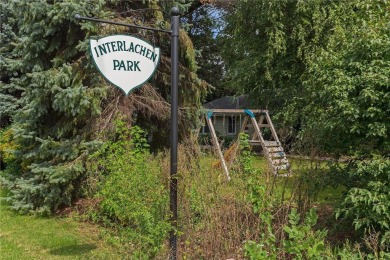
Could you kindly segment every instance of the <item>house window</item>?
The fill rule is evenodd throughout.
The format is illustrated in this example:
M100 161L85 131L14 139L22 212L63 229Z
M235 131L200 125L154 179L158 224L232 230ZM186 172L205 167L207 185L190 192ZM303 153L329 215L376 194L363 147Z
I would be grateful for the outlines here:
M206 124L207 125L203 125L201 131L202 134L210 133L210 130L208 125Z
M200 132L202 134L206 134L210 133L210 131L207 121L203 121L204 124L202 126ZM214 117L212 115L211 120L212 122Z
M232 116L229 116L228 119L228 129L227 133L230 134L235 134L236 132L236 118Z

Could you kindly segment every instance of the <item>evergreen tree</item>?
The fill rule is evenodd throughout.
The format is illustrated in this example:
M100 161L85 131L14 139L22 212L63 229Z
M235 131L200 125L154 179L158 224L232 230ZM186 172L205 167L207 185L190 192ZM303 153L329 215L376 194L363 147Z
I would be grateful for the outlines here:
M11 65L6 61L17 57L12 51L14 45L18 40L14 32L17 30L15 18L11 15L12 11L5 2L1 2L0 5L0 40L1 44L0 49L0 128L3 128L11 123L11 119L18 107L18 98L23 90L22 87L12 81L17 81L17 76L21 73L14 67L8 67Z
M148 127L151 117L155 125L161 124L166 128L168 106L160 104L168 104L170 84L169 36L160 34L148 34L143 31L130 31L135 34L140 34L159 45L164 53L156 77L149 83L127 97L107 83L98 73L88 54L88 39L93 36L101 36L118 33L129 33L128 29L111 26L103 26L93 23L76 21L74 17L78 12L134 24L134 17L127 14L130 9L145 8L160 8L160 3L156 1L100 1L87 2L75 0L57 1L10 1L2 4L7 12L7 22L12 28L7 34L7 41L0 54L2 57L7 56L2 66L2 93L12 89L21 89L20 108L13 118L12 132L13 136L15 161L19 169L3 173L2 182L12 192L8 199L15 210L26 212L30 211L49 212L56 209L61 205L68 205L76 198L80 196L80 188L86 175L85 162L89 153L101 143L98 139L99 134L109 130L116 114L125 114L130 126L136 121ZM205 89L205 84L197 78L192 42L182 29L180 35L181 59L180 104L188 111L194 111ZM146 14L144 24L150 26L158 26L164 19L163 12L155 10ZM182 122L188 122L196 114L182 112ZM162 135L155 138L169 140L161 130ZM188 129L188 124L183 123L184 129Z
M221 56L219 43L218 40L218 36L224 25L224 18L223 18L227 11L226 9L220 6L208 4L199 7L185 17L190 26L188 33L194 44L194 46L197 52L197 58L198 72L199 77L207 81L211 85L213 89L207 97L207 102L230 93L230 91L223 86L223 68L224 64Z
M14 44L12 52L12 59L6 59L6 67L10 73L19 72L19 77L10 80L8 85L5 81L2 89L6 89L16 85L24 90L21 101L21 107L15 116L13 128L14 141L17 145L15 157L20 167L18 172L9 173L4 177L3 182L10 190L12 194L10 200L14 209L26 212L35 209L44 212L57 208L61 204L69 204L71 199L75 197L76 186L80 183L81 175L84 169L82 157L86 155L89 146L93 144L89 139L87 131L88 119L99 114L99 101L103 96L105 91L91 75L91 66L87 67L86 60L82 56L82 51L86 51L87 44L78 42L86 36L87 28L81 28L73 20L74 15L85 7L75 1L49 3L45 1L10 1L4 5L11 11L9 19L14 19L17 40ZM97 9L102 4L97 3Z

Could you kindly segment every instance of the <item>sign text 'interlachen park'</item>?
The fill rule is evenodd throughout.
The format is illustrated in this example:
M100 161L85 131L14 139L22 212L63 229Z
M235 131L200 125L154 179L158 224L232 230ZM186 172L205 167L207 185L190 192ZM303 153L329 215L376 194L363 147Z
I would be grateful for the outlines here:
M95 40L93 39L90 40L90 50L94 61L100 71L107 80L123 90L127 94L133 89L143 85L146 81L152 77L160 61L160 49L151 45L145 41L135 37L127 35L113 35Z

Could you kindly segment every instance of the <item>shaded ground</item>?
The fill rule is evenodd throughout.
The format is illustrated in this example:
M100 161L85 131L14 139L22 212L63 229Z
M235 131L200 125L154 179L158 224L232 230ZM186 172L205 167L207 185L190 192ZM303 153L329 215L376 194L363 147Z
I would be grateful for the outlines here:
M21 260L26 259L110 259L124 259L123 255L118 254L118 249L105 241L99 236L100 232L96 226L85 223L79 223L69 218L47 218L31 216L22 216L8 210L5 204L1 202L0 207L0 259Z

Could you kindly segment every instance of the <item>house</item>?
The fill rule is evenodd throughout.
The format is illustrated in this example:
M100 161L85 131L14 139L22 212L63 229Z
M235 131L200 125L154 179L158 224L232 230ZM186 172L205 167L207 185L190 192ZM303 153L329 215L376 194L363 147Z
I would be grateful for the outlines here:
M213 124L216 132L219 137L226 137L237 138L244 120L245 114L240 114L234 113L235 110L240 109L246 109L250 108L250 103L247 95L242 95L237 97L231 96L227 96L214 100L203 105L203 107L207 112L207 110L214 111L212 118ZM248 123L246 127L245 132L249 134L253 133L254 131L252 124ZM205 122L200 133L203 134L207 134L210 132L208 127Z

